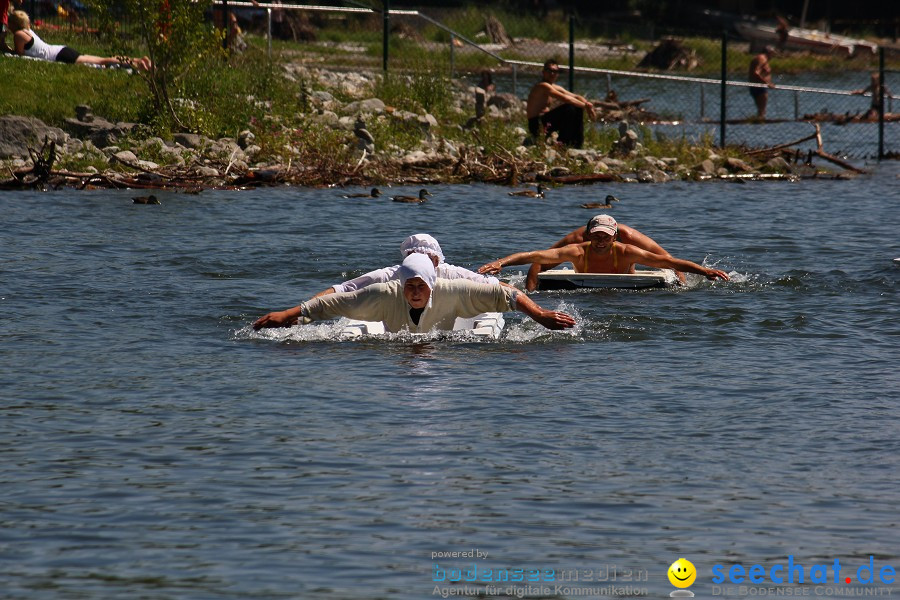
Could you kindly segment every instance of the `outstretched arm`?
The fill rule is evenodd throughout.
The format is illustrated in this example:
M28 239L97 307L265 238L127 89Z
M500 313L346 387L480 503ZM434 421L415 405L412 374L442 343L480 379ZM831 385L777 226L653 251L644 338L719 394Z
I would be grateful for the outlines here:
M525 290L532 291L536 289L538 280L538 276L540 272L557 267L560 263L548 263L542 264L534 263L530 268L527 274L525 282ZM584 233L585 227L583 226L574 230L555 243L551 248L560 248L575 243L580 243L584 241Z
M564 329L573 327L576 324L574 318L566 313L543 309L524 293L520 291L515 297L515 306L516 310L528 316L546 328L554 330Z
M623 236L625 227L620 223L620 237L625 243L636 246L650 253L671 256L671 254L659 245L655 240L633 228L628 228L627 234ZM675 274L682 283L685 283L685 275L680 271L676 269Z
M577 245L571 245L563 248L553 248L545 250L521 252L496 260L481 266L478 270L479 273L484 273L495 274L500 272L504 266L509 266L533 263L544 264L557 264L568 261L572 261L581 250Z
M285 327L289 327L297 323L302 315L302 305L297 306L283 311L275 311L267 314L257 320L253 323L253 329L258 330L262 328Z
M708 279L713 280L717 279L728 280L728 276L724 271L717 269L707 268L690 261L673 257L669 255L651 253L633 246L626 246L626 258L632 262L656 267L665 268L694 273L702 275Z

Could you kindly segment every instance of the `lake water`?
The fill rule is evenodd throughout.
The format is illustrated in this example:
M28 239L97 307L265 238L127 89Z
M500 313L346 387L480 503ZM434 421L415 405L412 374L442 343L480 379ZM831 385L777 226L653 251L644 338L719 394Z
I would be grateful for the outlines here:
M900 467L898 278L898 163L886 163L854 181L616 184L552 189L545 201L511 199L506 188L479 185L433 186L434 198L422 206L339 198L339 191L289 188L160 195L162 206L133 205L129 191L0 193L0 309L0 588L4 599L426 598L467 588L446 582L476 568L481 591L495 598L532 592L484 585L485 570L580 576L581 586L617 586L657 598L670 594L667 567L682 555L695 564L697 596L723 595L713 584L713 566L802 563L809 579L813 565L839 562L858 590L884 588L855 581L860 565L900 567L897 472ZM550 333L512 312L501 340L489 342L451 336L338 341L330 324L256 333L248 327L262 313L294 305L333 283L398 261L400 240L417 231L436 235L451 263L472 267L513 251L546 247L595 213L578 206L610 193L621 199L611 214L650 235L673 254L727 270L733 281L712 283L695 277L682 289L538 293L536 302L577 315L576 330ZM583 590L568 581L529 597L574 598L610 596L616 590ZM839 598L841 587L818 588L806 585L779 589ZM439 556L474 549L488 557ZM521 282L516 266L503 276Z

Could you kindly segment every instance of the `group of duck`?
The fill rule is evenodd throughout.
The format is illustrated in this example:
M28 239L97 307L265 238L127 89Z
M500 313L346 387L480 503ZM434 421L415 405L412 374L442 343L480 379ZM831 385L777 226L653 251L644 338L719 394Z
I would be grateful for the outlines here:
M426 189L422 187L417 196L399 195L391 197L392 201L404 203L415 203L420 204L426 201L426 197L433 195ZM508 193L509 196L518 197L539 198L544 199L547 189L538 183L535 190L522 190ZM590 209L612 209L612 203L620 200L612 195L607 195L604 202L587 203L581 204L581 208ZM372 199L381 197L382 193L379 188L372 188L369 193L346 194L342 198L365 198ZM161 204L155 195L133 197L134 204Z
M535 190L524 190L509 192L508 195L514 197L537 198L544 199L547 188L538 183ZM422 188L419 192L418 196L400 195L391 197L392 201L406 203L422 203L426 201L426 197L433 195L426 189ZM617 202L620 200L612 195L607 195L604 203L598 202L581 204L581 208L590 209L612 209L612 202ZM382 193L379 188L372 188L369 193L346 194L341 197L346 198L365 198L372 199L381 197Z
M423 188L419 191L418 196L400 195L391 197L392 201L404 203L422 203L426 201L426 196L433 196L427 189ZM341 197L346 198L367 198L371 199L380 197L382 193L379 188L372 188L369 193L346 194Z

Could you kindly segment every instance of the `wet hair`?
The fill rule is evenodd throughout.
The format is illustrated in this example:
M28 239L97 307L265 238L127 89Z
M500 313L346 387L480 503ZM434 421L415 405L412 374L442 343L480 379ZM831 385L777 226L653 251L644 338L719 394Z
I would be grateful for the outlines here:
M549 59L543 64L543 69L546 70L552 65L559 66L559 64L558 60L554 59Z

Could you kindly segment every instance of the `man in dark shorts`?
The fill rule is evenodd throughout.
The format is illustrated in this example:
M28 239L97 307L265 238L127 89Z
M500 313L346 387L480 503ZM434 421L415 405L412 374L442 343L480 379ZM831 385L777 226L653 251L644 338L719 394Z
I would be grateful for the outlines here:
M768 87L750 87L749 90L757 109L757 117L760 119L766 119L766 113L768 94L768 88L774 88L775 86L771 77L771 68L769 60L775 53L775 48L771 46L766 46L762 53L755 56L750 62L748 74L748 81L752 83L764 84Z
M585 111L592 120L596 117L594 107L590 101L583 97L568 91L556 83L559 75L559 64L552 59L545 62L542 71L542 81L536 84L530 92L527 102L526 113L530 133L537 140L542 140L545 135L555 132L558 134L558 141L568 146L579 148L583 147L584 133L583 118Z

